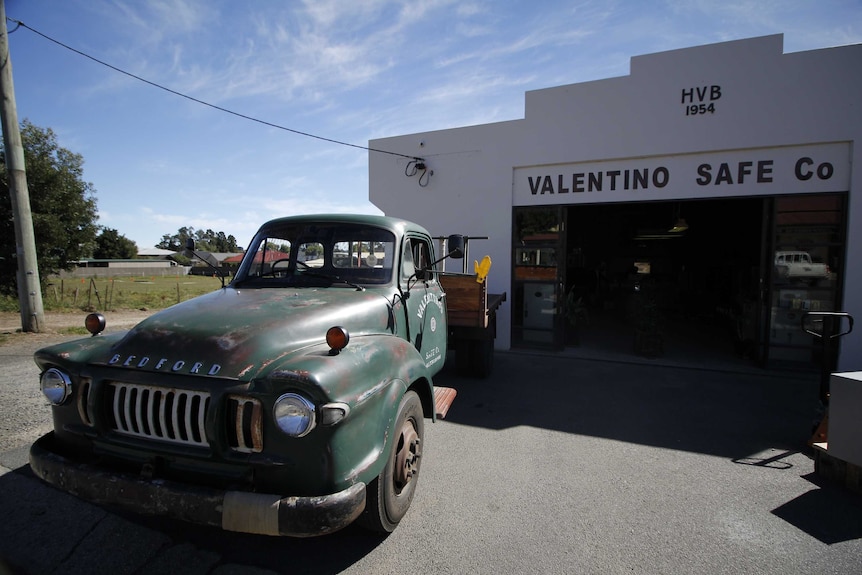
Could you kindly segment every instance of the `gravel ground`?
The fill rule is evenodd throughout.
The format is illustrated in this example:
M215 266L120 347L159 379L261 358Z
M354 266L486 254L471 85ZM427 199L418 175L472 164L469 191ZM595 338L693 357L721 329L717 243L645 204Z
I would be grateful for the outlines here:
M56 341L58 337L67 337L76 333L69 331L75 328L83 328L87 312L45 312L45 329L39 333L25 333L21 331L21 321L20 314L9 312L0 312L0 348L17 348L33 350ZM129 329L145 318L153 314L156 310L117 310L102 313L106 316L107 326L106 331L115 331L121 329ZM80 333L78 337L84 337L87 333Z
M56 343L87 336L79 333L69 333L71 328L82 328L86 313L45 313L45 331L38 333L25 333L20 331L21 327L20 314L3 312L0 315L0 365L9 381L0 388L0 453L28 446L34 438L50 430L52 426L50 412L39 389L38 380L38 370L32 361L20 362L21 358L31 358L36 350ZM108 332L130 328L154 312L151 311L128 310L122 311L105 312Z

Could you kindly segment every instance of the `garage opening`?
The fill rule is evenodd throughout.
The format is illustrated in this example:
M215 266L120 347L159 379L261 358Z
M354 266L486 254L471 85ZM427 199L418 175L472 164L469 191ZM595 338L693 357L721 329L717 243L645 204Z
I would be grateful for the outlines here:
M646 357L695 353L705 358L746 361L756 359L757 304L761 274L764 204L762 198L574 207L568 208L566 278L566 301L583 305L582 329L571 335L570 325L563 325L568 344L582 345L606 352L629 353Z
M514 209L513 344L572 350L582 356L616 358L623 356L658 357L727 366L818 368L817 340L801 328L802 316L809 310L835 310L839 301L840 271L843 261L843 194L824 194L781 198L738 198ZM812 264L804 269L797 262L790 265L802 275L789 278L783 259L806 258Z

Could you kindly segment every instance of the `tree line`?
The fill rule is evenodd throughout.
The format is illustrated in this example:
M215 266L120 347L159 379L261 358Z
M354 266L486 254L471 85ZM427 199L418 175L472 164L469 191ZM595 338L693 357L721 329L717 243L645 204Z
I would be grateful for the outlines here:
M165 234L160 242L156 247L177 252L181 251L185 248L187 240L191 239L195 241L196 250L201 251L221 253L235 253L243 251L237 244L236 238L232 235L227 235L223 232L215 232L211 229L203 230L196 230L192 227L181 227L176 234L171 235Z
M36 126L24 119L20 127L34 230L39 273L42 281L62 270L71 270L77 261L84 259L131 259L137 256L138 246L115 229L97 225L97 207L95 186L83 179L83 157L60 146L53 130ZM9 187L5 148L0 140L0 295L17 295L17 245L14 228L12 203ZM163 236L157 247L177 252L177 259L184 263L188 261L181 254L187 238L195 239L197 250L215 252L242 252L233 236L211 230L199 230L183 227L176 234Z

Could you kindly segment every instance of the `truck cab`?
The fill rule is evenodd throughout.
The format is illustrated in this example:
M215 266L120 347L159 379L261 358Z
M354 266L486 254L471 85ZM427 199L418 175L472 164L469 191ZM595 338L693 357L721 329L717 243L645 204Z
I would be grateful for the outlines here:
M54 430L34 443L30 454L31 468L43 480L87 500L147 514L155 513L242 532L306 537L332 532L357 520L371 530L389 532L395 528L410 507L421 465L425 422L445 413L456 392L434 386L433 378L445 364L447 345L447 300L439 280L433 240L420 225L384 216L319 215L282 218L266 222L256 233L233 280L223 288L156 313L127 332L103 334L104 318L87 318L95 336L36 351L42 389L52 406Z

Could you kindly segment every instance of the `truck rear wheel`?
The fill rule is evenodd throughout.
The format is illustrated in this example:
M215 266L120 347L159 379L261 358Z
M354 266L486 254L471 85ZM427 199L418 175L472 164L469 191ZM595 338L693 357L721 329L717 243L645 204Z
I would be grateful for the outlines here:
M455 352L455 366L458 374L470 376L472 371L471 360L472 351L471 348L470 341L465 339L458 339L454 341L453 345Z
M367 490L366 508L359 519L361 525L370 530L386 533L392 532L407 512L414 496L421 464L421 455L424 432L424 422L421 401L415 392L407 391L400 402L394 428L395 432L394 441L386 464L381 474L368 485Z
M474 377L481 378L486 378L492 373L493 366L494 342L490 339L482 339L470 341L471 373Z

